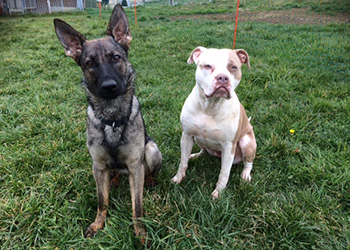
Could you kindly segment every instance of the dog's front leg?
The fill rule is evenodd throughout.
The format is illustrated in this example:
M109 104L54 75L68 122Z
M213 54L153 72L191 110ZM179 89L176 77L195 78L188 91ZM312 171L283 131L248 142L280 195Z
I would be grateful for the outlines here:
M226 186L227 185L231 169L234 159L235 152L236 148L236 145L232 145L231 143L224 145L222 152L221 161L221 168L219 178L217 182L215 190L213 191L211 195L213 200L217 199L218 198L220 193Z
M97 215L95 220L86 230L84 234L85 237L92 237L96 235L96 233L104 227L105 222L107 214L107 208L109 205L110 178L110 172L106 169L104 164L100 164L94 163L93 168L93 174L96 182L97 194L98 204Z
M144 185L145 175L144 165L140 162L136 162L129 165L129 180L130 188L132 203L132 215L134 226L136 236L141 236L140 240L143 245L146 241L147 233L141 222L138 219L143 217L143 189Z
M183 179L184 179L188 165L188 161L191 153L194 141L192 136L189 135L184 132L182 133L181 142L181 159L179 167L177 173L171 180L175 183L180 184Z

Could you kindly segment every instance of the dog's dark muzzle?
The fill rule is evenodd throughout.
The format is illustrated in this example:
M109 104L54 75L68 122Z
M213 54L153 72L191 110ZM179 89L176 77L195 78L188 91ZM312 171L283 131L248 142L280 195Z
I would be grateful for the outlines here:
M125 89L125 85L122 77L120 77L118 73L116 73L114 68L110 65L106 64L108 65L101 65L100 69L100 73L98 76L98 94L103 98L109 99L113 99L119 96L120 95L124 94Z
M95 73L96 73L97 88L97 92L95 92L96 95L102 98L108 99L112 99L116 98L120 95L124 94L125 89L125 85L123 77L120 76L113 67L114 66L109 64L104 63L100 63Z
M112 79L108 79L110 80L105 80L100 82L98 89L98 95L103 98L108 99L112 99L116 98L124 93L124 89L125 89L123 84L116 81Z
M112 80L108 80L103 82L102 83L101 87L103 91L108 92L112 92L117 90L117 85L116 81Z

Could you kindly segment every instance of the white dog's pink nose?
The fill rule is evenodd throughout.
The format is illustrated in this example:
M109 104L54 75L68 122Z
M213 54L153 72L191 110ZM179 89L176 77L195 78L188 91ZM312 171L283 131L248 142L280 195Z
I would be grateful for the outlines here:
M215 78L219 84L224 85L228 84L229 80L229 77L227 75L223 74L220 74L215 77Z

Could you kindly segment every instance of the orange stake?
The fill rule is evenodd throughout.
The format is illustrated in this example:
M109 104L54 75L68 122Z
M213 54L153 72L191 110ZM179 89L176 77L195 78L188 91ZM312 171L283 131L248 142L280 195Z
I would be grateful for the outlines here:
M137 17L136 4L136 0L134 0L134 5L135 19L135 26L137 26Z
M239 0L237 0L237 5L236 16L235 25L234 36L233 49L235 49L236 40L237 28L238 19L239 7Z
M99 16L101 19L101 14L102 4L100 0L99 5Z

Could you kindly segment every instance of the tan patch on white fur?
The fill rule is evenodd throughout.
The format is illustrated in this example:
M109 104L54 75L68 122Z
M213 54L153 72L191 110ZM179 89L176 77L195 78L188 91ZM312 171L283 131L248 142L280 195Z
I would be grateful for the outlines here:
M243 136L247 134L250 130L251 125L249 123L247 116L243 107L239 102L240 107L238 126L235 137L233 141L233 144L237 144Z

